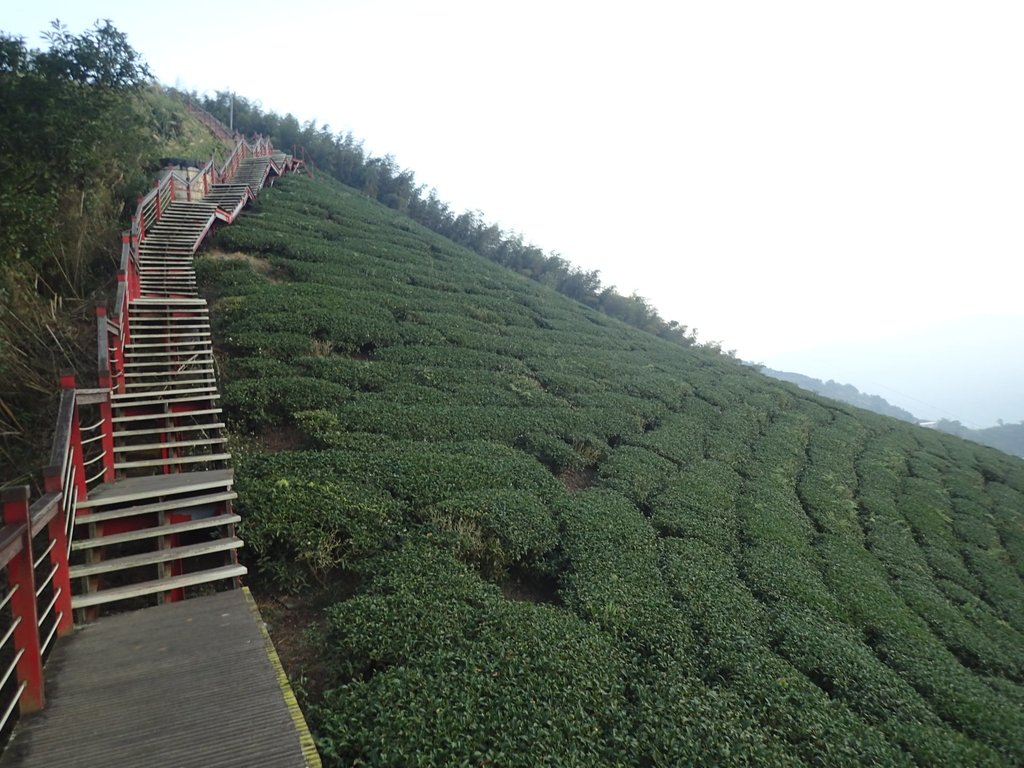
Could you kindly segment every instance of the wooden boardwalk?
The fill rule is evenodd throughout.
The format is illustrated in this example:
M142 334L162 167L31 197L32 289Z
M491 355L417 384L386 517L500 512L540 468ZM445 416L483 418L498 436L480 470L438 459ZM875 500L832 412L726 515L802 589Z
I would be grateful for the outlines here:
M320 761L248 590L234 590L110 617L77 630L73 636L58 644L46 667L47 709L21 722L0 763L0 768L52 768L59 766L82 768L236 768L320 766Z
M51 464L43 474L47 494L30 506L28 487L4 494L0 562L10 582L0 602L0 655L5 661L4 686L15 692L0 705L0 733L7 736L11 713L20 713L0 766L106 768L319 767L320 759L250 593L232 588L247 571L236 556L243 543L235 534L233 479L213 355L208 303L198 295L193 257L216 222L230 224L271 179L298 166L260 137L252 144L240 139L221 170L211 161L199 172L167 170L139 203L129 231L123 233L114 310L97 306L98 388L78 390L73 376L65 376ZM79 406L98 411L99 422L82 421ZM80 623L107 617L71 631L72 611ZM45 533L49 540L36 551L33 542ZM155 604L130 613L108 612Z

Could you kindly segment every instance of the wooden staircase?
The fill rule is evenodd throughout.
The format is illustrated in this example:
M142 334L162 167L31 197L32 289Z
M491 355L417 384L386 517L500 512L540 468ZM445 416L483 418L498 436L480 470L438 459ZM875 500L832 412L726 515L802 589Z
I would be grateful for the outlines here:
M125 336L122 355L123 379L111 394L115 480L96 487L77 505L70 572L74 595L71 603L79 617L95 618L101 605L133 599L146 602L182 599L186 590L207 589L236 580L247 572L237 561L237 551L244 544L234 533L239 518L231 510L233 476L215 375L208 303L198 295L193 259L200 244L218 221L230 223L265 184L271 173L279 174L289 167L291 156L278 153L239 160L232 178L210 186L199 199L168 201L138 243L138 296L126 304L130 333Z

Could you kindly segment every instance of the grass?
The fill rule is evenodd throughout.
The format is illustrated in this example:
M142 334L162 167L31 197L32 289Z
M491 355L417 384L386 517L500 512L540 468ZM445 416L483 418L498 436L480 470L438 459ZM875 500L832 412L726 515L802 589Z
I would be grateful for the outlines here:
M323 609L305 652L317 660L310 716L327 765L1016 765L1024 757L1024 462L986 448L813 396L707 350L681 348L625 326L477 257L337 183L289 176L261 195L258 208L218 235L217 248L249 258L200 260L200 278L211 300L226 407L238 443L236 479L248 553L265 591L315 594ZM335 583L345 583L343 597L329 599ZM293 435L281 451L273 435Z

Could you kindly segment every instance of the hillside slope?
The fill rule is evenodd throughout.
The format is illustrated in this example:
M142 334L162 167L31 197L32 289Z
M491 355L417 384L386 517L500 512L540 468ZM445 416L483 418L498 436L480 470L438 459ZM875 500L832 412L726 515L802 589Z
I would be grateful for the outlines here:
M486 261L334 182L288 177L262 196L257 210L217 237L217 254L200 262L200 281L210 293L229 416L236 432L237 484L246 538L265 581L285 590L336 589L336 596L309 634L308 688L318 691L312 720L327 765L1014 765L1024 761L1024 463L983 447L818 398L713 353L681 348L626 326Z

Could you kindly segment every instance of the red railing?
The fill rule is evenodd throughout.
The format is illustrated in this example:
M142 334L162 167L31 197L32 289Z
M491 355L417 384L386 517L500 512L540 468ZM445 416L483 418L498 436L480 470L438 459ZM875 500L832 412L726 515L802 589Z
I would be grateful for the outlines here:
M269 141L258 137L254 145L250 145L244 140L239 140L225 164L218 170L213 157L194 174L171 169L164 172L154 183L153 189L146 195L138 199L136 210L132 217L130 229L122 234L122 252L117 277L118 286L112 313L108 318L106 307L97 307L100 352L99 375L101 387L108 386L118 393L124 393L123 349L131 341L131 328L128 310L130 303L141 296L140 275L140 246L149 231L162 217L163 213L174 200L198 201L207 195L214 184L222 182L232 177L242 159L272 151Z
M193 102L189 99L186 103L188 111L197 117L217 137L226 142L231 142L235 140L231 130L215 117L204 109Z
M87 477L91 466L105 462L107 456L99 423L84 428L80 420L79 405L95 405L110 398L103 390L76 390L74 376L66 375L61 378L62 391L50 464L44 471L44 495L31 504L29 486L9 487L2 492L3 524L0 530L0 566L6 573L6 590L0 601L0 657L12 659L0 673L0 735L9 733L15 709L22 715L40 710L45 704L43 664L53 646L54 637L69 634L73 629L70 579L68 562L74 530L75 508L78 500L86 497L89 485L103 474Z
M219 170L212 159L196 173L166 170L147 195L139 199L129 230L123 233L113 313L102 306L96 308L98 344L98 388L77 390L73 374L63 374L60 381L62 391L49 467L43 471L44 495L31 503L29 485L5 488L0 494L3 516L0 526L0 571L6 573L6 591L0 594L0 743L6 740L15 721L14 712L25 714L43 709L45 696L42 668L56 638L73 631L69 557L71 551L77 506L98 483L115 481L115 474L111 393L125 391L124 351L131 338L129 306L140 294L140 246L151 228L175 199L198 200L207 195L212 185L232 178L243 158L273 154L270 140L258 136L252 144L240 139L225 164ZM219 135L215 118L190 105L190 110ZM87 424L81 419L83 407L91 410Z
M300 164L310 178L314 178L314 165L312 159L307 156L304 145L293 145L292 151L293 163L296 169Z

